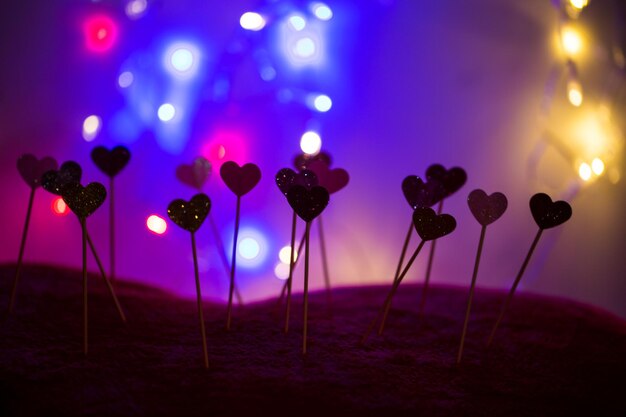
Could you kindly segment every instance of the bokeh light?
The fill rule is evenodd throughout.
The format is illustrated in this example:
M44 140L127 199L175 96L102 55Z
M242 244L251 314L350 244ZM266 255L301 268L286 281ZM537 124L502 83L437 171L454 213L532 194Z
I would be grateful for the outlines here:
M63 197L57 197L52 200L51 208L54 214L58 216L64 216L70 213L70 209L69 208L62 198Z
M569 56L577 55L582 49L583 42L581 36L577 30L570 26L564 26L561 30L561 41L564 52Z
M291 261L290 259L291 253L291 247L292 246L288 245L280 249L278 256L279 256L279 260L283 263L289 265ZM296 260L298 255L297 250L294 249L294 261Z
M137 19L143 16L147 9L147 0L131 0L126 4L125 11L126 15L131 19Z
M101 129L101 120L99 116L95 115L90 115L84 120L82 128L82 135L85 141L90 142L94 140L97 136Z
M580 177L583 181L587 181L591 178L592 174L592 169L589 165L588 163L584 162L579 165L578 173Z
M330 110L332 106L332 101L330 97L326 95L322 94L318 95L316 95L313 101L314 109L320 112L326 112Z
M269 248L267 238L261 230L255 227L249 226L245 226L240 229L238 238L237 251L237 267L241 267L245 269L256 269L263 266L269 252ZM231 242L226 244L231 248L232 242L232 238Z
M313 131L307 131L302 135L300 143L301 151L309 155L316 155L320 150L322 145L321 138L319 134Z
M198 47L191 43L187 42L178 41L169 45L166 49L163 59L163 63L166 70L172 75L182 78L190 78L197 73L199 61L200 51Z
M333 13L332 11L326 4L318 2L315 2L311 4L311 10L316 17L321 20L325 21L329 20L333 17Z
M149 216L146 220L146 225L147 229L155 234L160 235L165 233L167 229L167 224L165 220L161 217L154 214Z
M588 0L569 0L570 5L575 8L579 10L582 10L588 4Z
M603 173L605 169L605 165L603 161L599 158L594 158L592 162L591 166L593 173L599 176Z
M172 120L176 114L176 110L174 106L172 104L168 103L163 103L158 109L158 113L157 111L158 117L159 119L164 122L168 122Z
M285 280L288 279L289 275L289 265L280 262L276 264L274 269L274 273L277 278L281 280Z
M105 15L94 15L85 19L83 26L83 32L87 49L93 52L104 52L110 50L114 45L117 39L118 33L118 28L116 23L109 17Z
M306 20L300 15L291 15L288 19L289 26L294 30L299 31L303 30L306 26Z
M245 259L251 260L256 258L260 252L260 246L258 242L254 238L250 237L245 237L239 241L238 247L239 255Z
M122 88L126 88L128 87L132 84L134 80L134 76L132 72L128 71L124 71L119 75L118 80L118 85Z
M266 23L264 18L260 14L253 12L245 12L240 18L240 24L242 28L248 30L253 31L257 31L262 30Z
M294 46L293 53L297 56L301 58L309 58L314 56L316 52L316 45L313 39L309 37L303 37L296 41Z
M568 99L571 104L576 107L580 107L583 101L583 96L581 84L575 81L568 82Z

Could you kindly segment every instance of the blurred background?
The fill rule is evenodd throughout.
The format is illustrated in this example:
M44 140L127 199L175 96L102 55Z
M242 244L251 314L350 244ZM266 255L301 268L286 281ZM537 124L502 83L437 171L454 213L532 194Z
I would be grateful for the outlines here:
M479 286L509 289L536 231L528 206L530 196L538 191L572 203L574 215L566 225L545 232L520 287L524 290L562 296L597 305L626 318L626 220L626 195L623 177L626 22L626 7L619 0L463 0L327 0L323 1L90 0L24 1L3 3L0 18L0 174L2 180L0 262L16 262L30 190L16 171L15 160L24 153L77 161L84 167L83 182L109 182L89 159L94 146L126 145L133 153L129 164L116 178L117 276L157 286L187 297L195 293L189 234L168 221L166 207L173 198L189 198L196 192L175 178L176 167L201 155L212 161L213 173L205 189L214 204L211 211L229 255L231 250L236 199L219 178L219 167L227 160L258 163L264 175L259 185L243 198L237 279L245 301L278 296L288 269L278 254L289 243L291 210L273 181L279 168L292 167L295 155L323 150L333 155L332 167L347 168L351 177L348 187L333 195L323 217L333 286L390 283L411 213L399 186L406 175L423 175L430 163L466 168L468 184L445 201L444 211L457 217L458 230L438 243L431 282L469 286L480 228L467 209L466 197L473 188L504 192L509 198L509 211L488 229L478 282ZM74 217L56 197L39 188L36 194L24 261L80 267L80 227ZM208 223L197 233L203 294L216 299L227 299L228 281ZM108 263L108 205L89 218L88 227L106 267ZM312 287L323 287L317 228L312 229ZM427 256L422 254L406 281L422 282ZM298 265L294 286L302 288L302 265Z

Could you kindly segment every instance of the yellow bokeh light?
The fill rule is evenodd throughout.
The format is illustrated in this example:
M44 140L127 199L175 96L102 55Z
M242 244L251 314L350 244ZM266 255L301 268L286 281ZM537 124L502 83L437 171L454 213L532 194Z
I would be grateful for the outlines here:
M584 162L580 164L578 171L580 177L583 181L587 181L591 178L592 174L592 169L588 163Z
M580 107L583 101L583 95L581 90L577 88L568 88L568 99L571 104L576 107Z
M289 246L285 246L279 250L279 258L282 263L285 264L290 265L291 247ZM297 258L298 255L297 250L294 250L294 263Z
M593 173L599 176L604 172L605 166L604 162L599 158L594 158L591 164L591 166Z
M572 56L577 54L581 51L583 44L582 39L578 31L573 28L569 26L564 26L561 30L561 42L563 49L567 55Z
M588 4L588 0L571 0L569 1L571 6L578 10L582 10Z

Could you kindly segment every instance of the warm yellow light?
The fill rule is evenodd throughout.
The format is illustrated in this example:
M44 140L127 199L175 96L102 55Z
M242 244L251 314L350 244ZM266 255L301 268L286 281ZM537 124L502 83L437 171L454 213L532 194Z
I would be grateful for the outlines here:
M581 85L577 82L573 81L568 83L568 99L573 106L578 107L582 105L583 99L583 95Z
M561 40L562 46L566 54L571 56L577 54L581 51L582 47L582 39L579 33L573 28L568 26L564 26L561 31Z
M592 168L585 162L584 162L580 164L578 172L581 179L585 181L587 181L591 178L592 174Z
M288 265L290 264L291 248L290 246L285 246L279 250L279 258L281 262ZM294 250L294 263L297 258L298 255L297 250Z
M588 0L571 0L569 1L571 5L571 6L578 10L582 10L588 4Z
M591 166L593 173L599 176L604 172L605 166L604 162L599 158L595 158L592 162Z

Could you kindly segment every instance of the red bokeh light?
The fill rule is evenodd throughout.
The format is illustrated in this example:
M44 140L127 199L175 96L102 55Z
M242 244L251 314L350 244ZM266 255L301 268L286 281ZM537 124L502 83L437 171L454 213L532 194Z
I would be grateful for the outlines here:
M85 38L85 43L88 50L95 52L104 52L112 48L116 41L118 33L118 27L114 20L108 16L99 14L100 15L93 15L86 18L83 24L83 31Z
M208 159L212 164L214 171L217 171L222 164L227 161L234 161L241 164L247 162L247 139L241 131L235 129L222 127L215 130L208 138L201 150L201 155Z
M68 206L66 204L61 197L57 197L52 201L51 208L52 210L55 215L60 216L64 216L68 214L69 214L70 210Z

